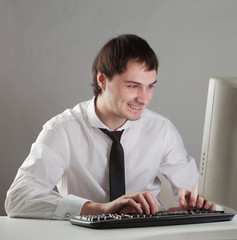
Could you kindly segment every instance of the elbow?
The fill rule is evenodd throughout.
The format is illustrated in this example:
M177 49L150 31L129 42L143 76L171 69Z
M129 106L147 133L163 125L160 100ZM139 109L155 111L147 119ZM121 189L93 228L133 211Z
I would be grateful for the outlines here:
M13 201L10 193L7 193L7 194L4 205L5 211L8 217L16 217L16 214L15 213L17 204L15 204L14 199Z
M23 212L26 205L25 203L25 199L23 194L21 194L18 192L13 191L13 189L9 189L6 195L5 203L4 204L5 211L7 215L7 216L12 217L20 217L19 213Z

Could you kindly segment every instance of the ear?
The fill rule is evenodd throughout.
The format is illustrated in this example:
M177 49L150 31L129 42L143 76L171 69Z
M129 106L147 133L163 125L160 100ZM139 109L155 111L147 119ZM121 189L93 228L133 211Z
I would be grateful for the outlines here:
M105 90L105 81L106 83L105 78L106 78L104 74L99 72L98 70L97 77L97 82L99 86L102 90Z

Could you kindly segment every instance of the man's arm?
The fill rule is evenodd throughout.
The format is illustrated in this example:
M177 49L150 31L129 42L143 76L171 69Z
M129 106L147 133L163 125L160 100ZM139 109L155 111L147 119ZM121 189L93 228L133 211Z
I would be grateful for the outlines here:
M20 168L14 181L7 193L5 204L5 209L9 217L47 218L45 219L65 219L75 214L79 214L82 207L87 200L73 195L60 194L53 190L55 186L67 170L69 165L69 153L67 141L62 135L64 134L63 130L54 128L50 125L46 124L34 144L33 144L29 155Z

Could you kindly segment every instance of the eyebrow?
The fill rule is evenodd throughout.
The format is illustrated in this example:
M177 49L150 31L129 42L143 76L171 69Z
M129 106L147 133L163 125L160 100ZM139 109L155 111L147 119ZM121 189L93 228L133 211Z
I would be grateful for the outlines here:
M139 82L126 80L124 82L126 83L130 83L139 85L143 85ZM153 85L157 83L157 80L156 80L150 84L148 85Z

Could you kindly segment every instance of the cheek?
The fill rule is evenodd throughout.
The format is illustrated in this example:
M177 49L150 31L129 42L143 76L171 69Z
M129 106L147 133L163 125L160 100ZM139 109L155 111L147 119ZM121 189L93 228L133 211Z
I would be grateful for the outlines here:
M116 96L117 94L117 96L120 100L125 102L131 99L132 99L134 94L129 91L126 90L126 89L122 91L121 89L121 92L118 88L117 92Z
M151 100L153 96L153 89L149 92L148 96L149 100Z

